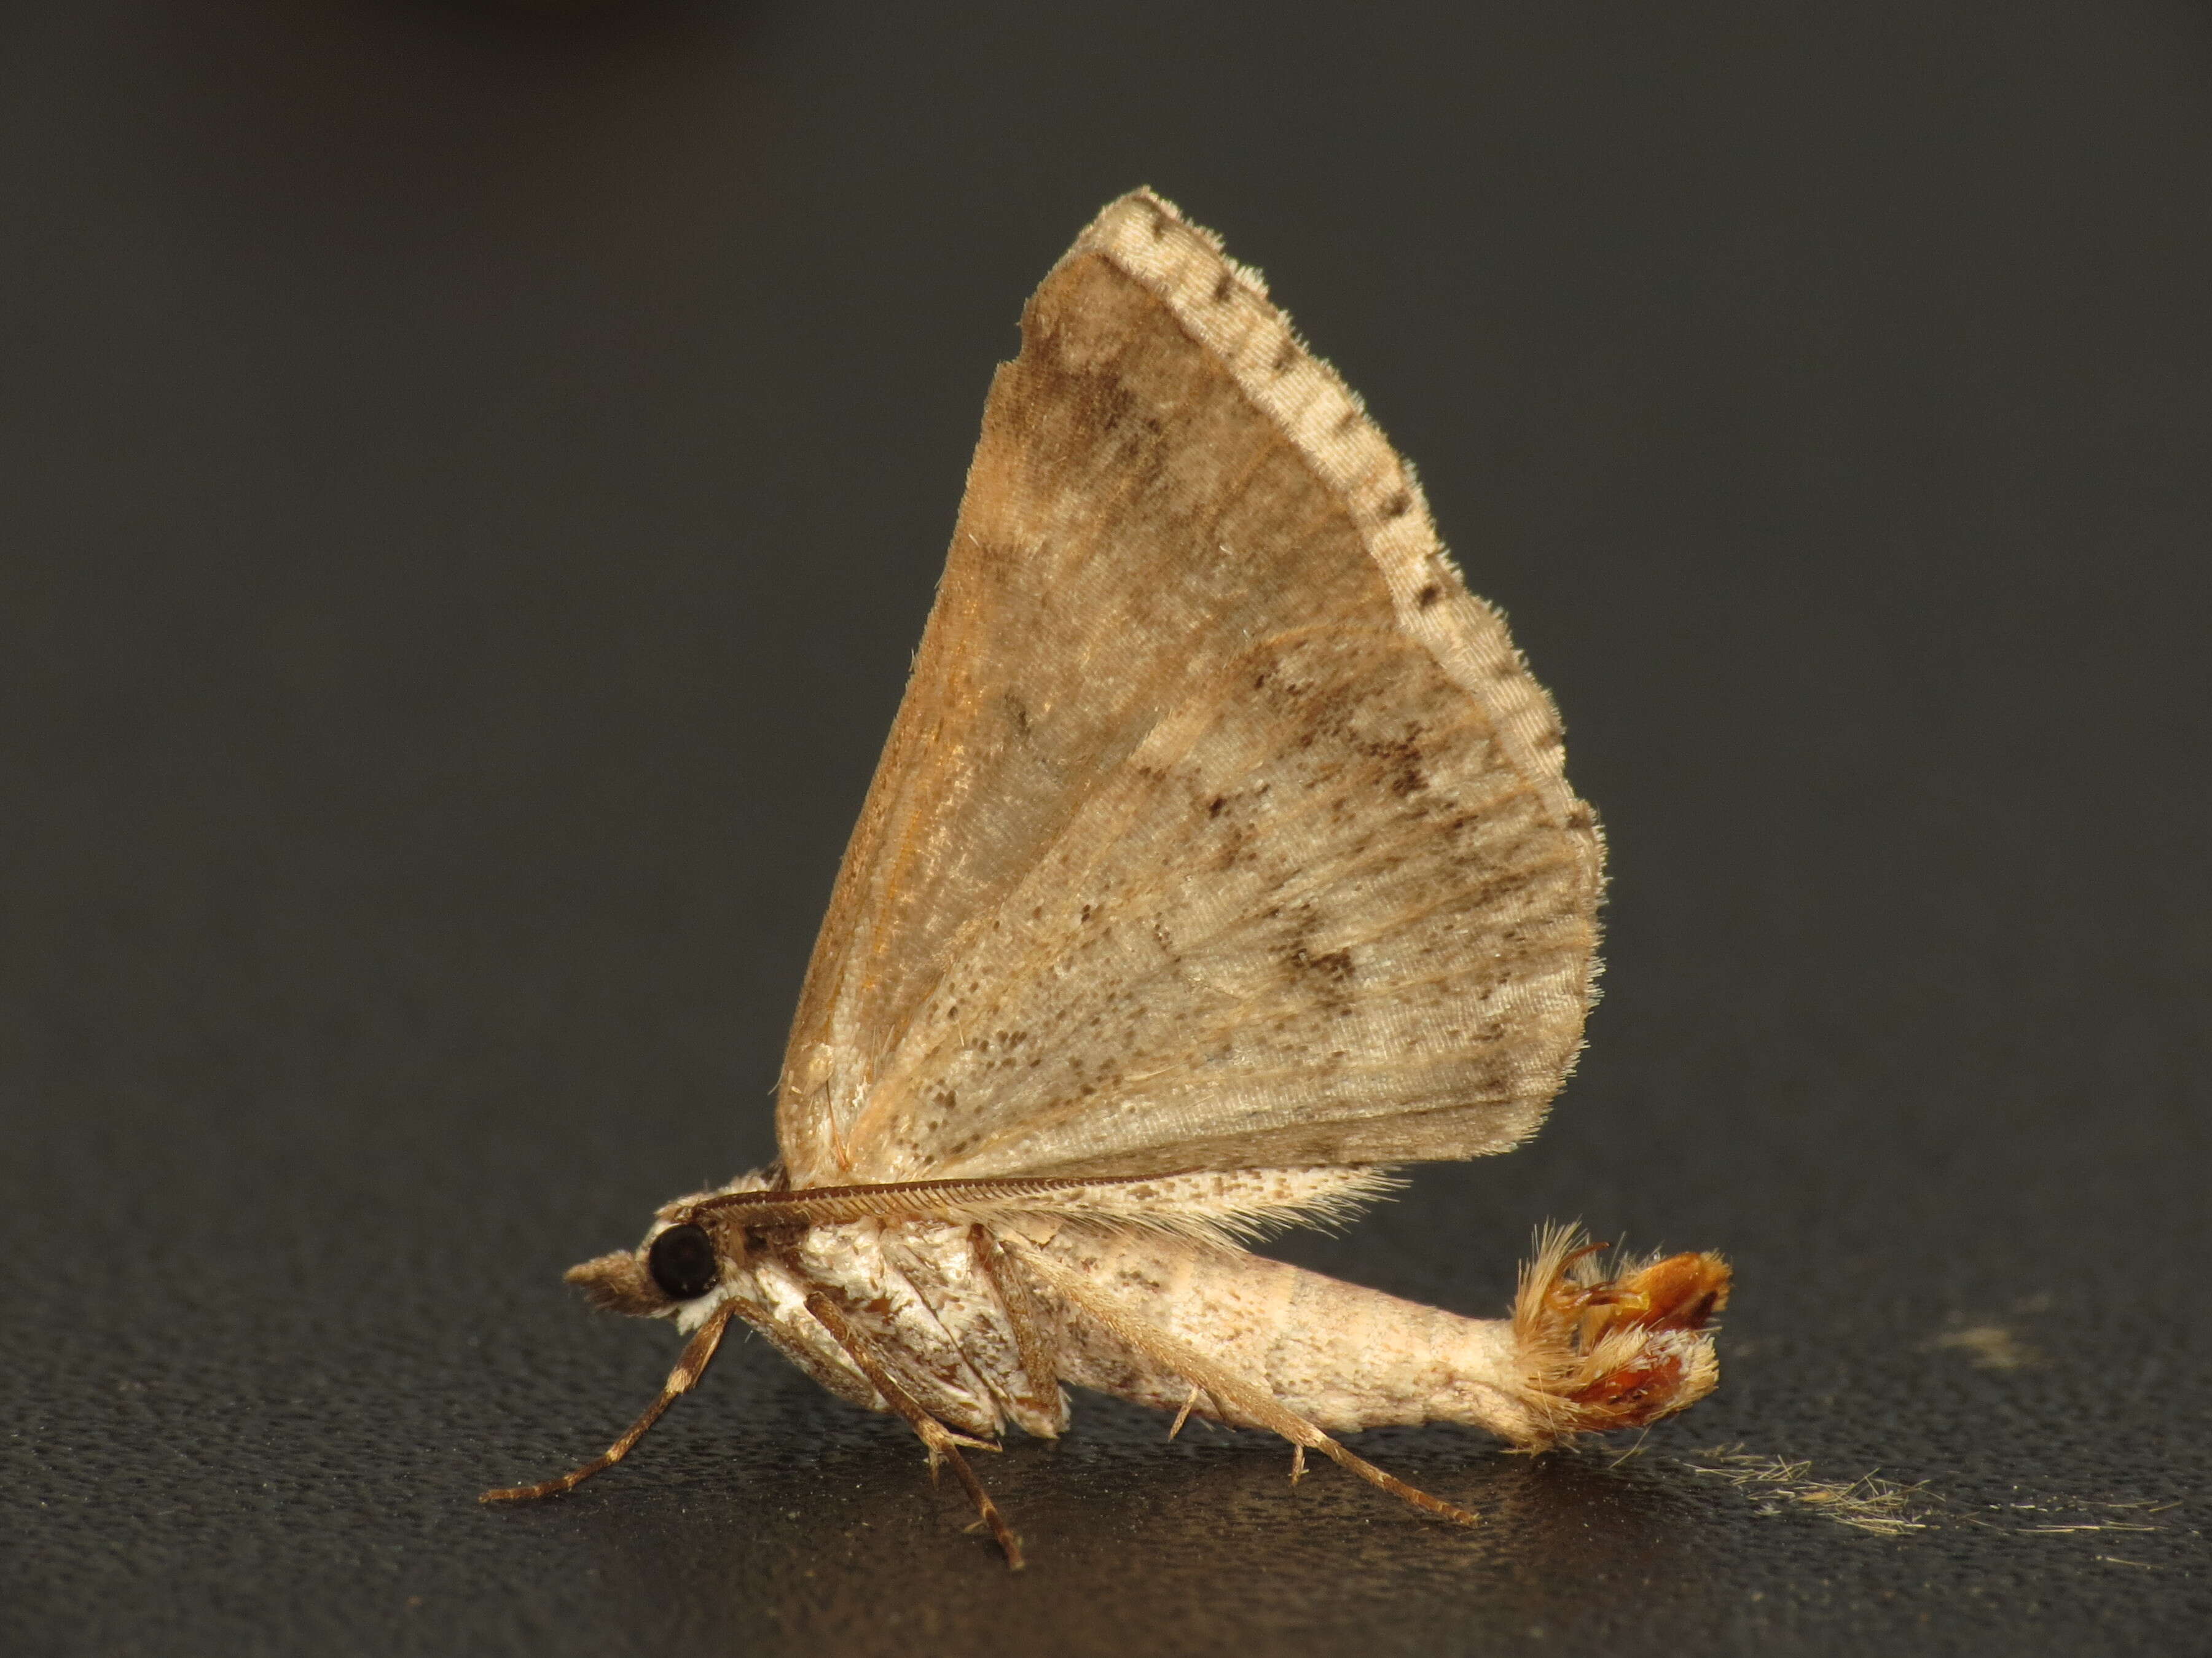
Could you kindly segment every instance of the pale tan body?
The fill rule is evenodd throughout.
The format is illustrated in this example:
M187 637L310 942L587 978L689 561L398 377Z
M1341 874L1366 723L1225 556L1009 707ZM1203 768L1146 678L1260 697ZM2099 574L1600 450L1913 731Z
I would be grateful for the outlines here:
M1172 1336L1211 1351L1221 1363L1261 1382L1285 1408L1328 1432L1340 1433L1381 1426L1443 1422L1482 1429L1522 1445L1540 1444L1549 1436L1549 1424L1535 1407L1512 1320L1472 1320L1249 1254L1158 1235L1113 1235L1066 1229L1046 1248ZM1158 1408L1178 1411L1189 1398L1190 1384L1145 1354L1098 1336L1079 1318L1063 1333L1066 1381ZM1261 1426L1232 1409L1198 1407L1242 1426Z
M996 1440L1009 1425L1032 1436L1057 1436L1070 1422L1062 1383L1177 1412L1192 1401L1192 1381L1080 1315L1058 1310L1006 1248L1010 1237L1085 1277L1132 1314L1264 1386L1285 1407L1329 1432L1443 1421L1485 1429L1522 1444L1542 1443L1555 1428L1510 1320L1471 1320L1259 1257L1218 1241L1036 1214L1008 1220L1000 1230L956 1220L861 1221L813 1226L787 1245L727 1272L714 1293L683 1307L680 1327L696 1330L727 1302L799 1367L837 1395L876 1412L893 1408L833 1333L805 1309L810 1292L831 1293L903 1390L938 1420L969 1436ZM1260 1427L1229 1406L1200 1397L1195 1414Z

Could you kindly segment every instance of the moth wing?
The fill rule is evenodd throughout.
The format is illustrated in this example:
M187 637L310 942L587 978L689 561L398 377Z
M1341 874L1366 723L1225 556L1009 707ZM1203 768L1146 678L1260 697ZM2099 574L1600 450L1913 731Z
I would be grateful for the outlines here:
M1024 311L1021 355L994 378L947 566L908 689L843 865L799 1006L779 1098L781 1149L797 1184L1046 1174L1095 1175L1462 1157L1507 1149L1534 1130L1577 1051L1592 987L1602 847L1594 817L1564 780L1559 721L1492 609L1471 595L1441 547L1414 477L1334 372L1304 349L1258 279L1160 198L1141 191L1109 205L1048 276Z

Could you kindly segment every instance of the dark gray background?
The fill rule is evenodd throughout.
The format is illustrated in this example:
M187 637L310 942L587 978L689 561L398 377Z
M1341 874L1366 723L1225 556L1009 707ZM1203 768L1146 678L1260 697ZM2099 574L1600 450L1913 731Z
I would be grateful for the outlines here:
M2212 22L2182 3L1233 6L658 5L562 17L403 3L48 2L2 25L0 772L5 1635L15 1653L2204 1652L2208 1485L2206 526L2212 519ZM1437 1169L1345 1238L1285 1242L1294 1258L1472 1313L1498 1309L1530 1225L1548 1215L1737 1260L1720 1395L1644 1445L1532 1463L1453 1431L1370 1435L1370 1454L1492 1516L1471 1535L1430 1527L1325 1467L1292 1492L1279 1448L1086 1400L1073 1436L989 1461L1036 1564L1010 1579L895 1423L861 1418L754 1347L732 1357L626 1468L559 1505L483 1512L477 1490L564 1467L629 1419L668 1362L666 1332L583 1314L558 1269L636 1236L653 1206L767 1155L770 1085L805 952L930 597L986 384L1028 290L1097 205L1143 180L1227 234L1416 460L1474 586L1499 600L1571 721L1572 774L1613 833L1611 968L1588 1060L1541 1139L1508 1159ZM1928 1484L1929 1530L1886 1540L1758 1505L1684 1464L1718 1442Z

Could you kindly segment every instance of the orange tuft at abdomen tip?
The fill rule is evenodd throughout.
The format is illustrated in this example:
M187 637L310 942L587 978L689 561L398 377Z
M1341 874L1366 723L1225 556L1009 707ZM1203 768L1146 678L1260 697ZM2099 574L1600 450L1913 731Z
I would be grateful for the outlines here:
M1668 1257L1615 1281L1609 1286L1613 1322L1634 1324L1655 1330L1700 1328L1727 1304L1732 1274L1725 1260L1713 1253L1684 1253Z

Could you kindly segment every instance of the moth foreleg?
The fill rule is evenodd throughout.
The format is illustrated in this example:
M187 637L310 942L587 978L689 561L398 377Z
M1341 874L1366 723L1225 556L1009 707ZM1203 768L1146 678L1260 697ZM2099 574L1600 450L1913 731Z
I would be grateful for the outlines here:
M1127 1308L1082 1273L1059 1262L1025 1240L1011 1236L1006 1241L1023 1266L1121 1342L1206 1393L1216 1411L1276 1432L1298 1448L1319 1451L1360 1477L1420 1510L1464 1526L1480 1523L1478 1515L1418 1489L1366 1461L1316 1426L1281 1404L1265 1384L1222 1365L1193 1346Z
M1000 1298L1012 1333L1021 1364L1032 1389L1029 1403L1048 1424L1057 1413L1054 1407L1059 1403L1058 1359L1026 1292L1026 1281L1010 1263L1002 1266L1006 1249L988 1228L979 1226L970 1230L978 1267Z
M604 1453L561 1476L532 1485L496 1489L483 1492L478 1500L487 1503L534 1500L563 1493L623 1459L655 1424L676 1400L696 1387L711 1362L737 1304L726 1300L690 1340L657 1396L633 1425Z
M977 1509L981 1521L1002 1549L1010 1569L1020 1570L1024 1564L1021 1543L961 1453L960 1446L992 1449L999 1448L949 1430L898 1384L877 1357L870 1342L856 1329L831 1297L817 1290L805 1297L807 1312L823 1325L894 1412L903 1418L924 1442L933 1479L940 1464L949 1464Z

